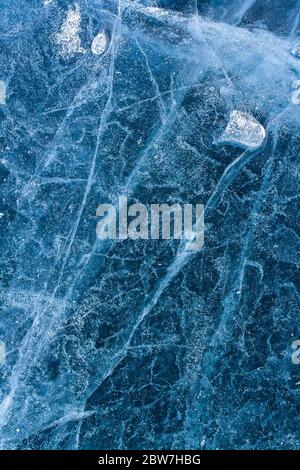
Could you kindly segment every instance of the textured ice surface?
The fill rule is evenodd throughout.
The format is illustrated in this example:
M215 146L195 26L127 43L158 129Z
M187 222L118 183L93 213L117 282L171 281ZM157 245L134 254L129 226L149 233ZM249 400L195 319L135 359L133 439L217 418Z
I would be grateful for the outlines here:
M212 449L299 448L300 368L291 362L291 343L299 337L299 187L300 107L291 100L292 83L300 78L300 60L289 52L299 43L299 0L249 0L65 1L67 0L0 2L0 78L7 86L6 106L0 106L1 162L0 234L0 339L6 346L6 362L0 365L0 448L129 449ZM204 203L206 226L204 248L198 252L187 251L185 245L176 241L101 241L96 239L96 207L101 203L115 203L121 193L144 204L159 202ZM232 146L215 145L234 109L252 116L267 130L264 145L255 152ZM100 31L106 31L109 46L104 54L93 54L91 44Z
M250 114L235 110L230 113L229 121L224 132L218 140L219 143L223 143L235 145L239 147L251 150L254 150L258 148L262 145L265 138L265 128Z

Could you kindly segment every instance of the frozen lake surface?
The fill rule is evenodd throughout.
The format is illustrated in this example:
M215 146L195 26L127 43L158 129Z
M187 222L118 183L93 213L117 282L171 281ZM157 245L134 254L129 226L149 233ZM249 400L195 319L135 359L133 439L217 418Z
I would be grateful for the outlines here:
M68 1L62 0L0 1L0 138L0 214L0 449L299 449L300 365L291 362L293 340L300 339L299 242L300 66L300 10L299 0L112 0ZM205 207L205 240L203 249L191 253L179 240L97 240L97 205L115 202L121 194L146 205L154 203L202 203Z

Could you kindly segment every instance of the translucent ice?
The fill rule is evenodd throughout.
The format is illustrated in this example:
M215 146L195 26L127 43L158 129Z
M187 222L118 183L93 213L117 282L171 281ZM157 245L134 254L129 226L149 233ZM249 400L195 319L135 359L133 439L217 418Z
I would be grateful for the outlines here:
M260 148L264 141L265 137L265 129L251 114L243 112L237 110L233 110L230 115L229 121L225 130L221 137L218 139L218 143L222 143L234 145L245 149L254 150Z
M0 162L0 271L0 338L6 346L6 360L0 371L0 449L239 449L300 448L298 415L300 367L291 362L291 338L300 338L300 310L297 254L300 248L299 203L300 107L292 104L291 93L297 99L300 62L290 52L298 27L299 0L202 0L89 0L52 1L1 1L1 79L7 83L7 107L0 106L1 157ZM125 192L134 201L144 203L204 203L206 226L204 250L190 254L184 241L98 241L96 234L96 207L101 203L111 203ZM107 35L105 52L95 56L90 48L95 37L104 31ZM228 145L213 145L214 137L222 135ZM252 149L261 145L257 151L241 152L235 145Z

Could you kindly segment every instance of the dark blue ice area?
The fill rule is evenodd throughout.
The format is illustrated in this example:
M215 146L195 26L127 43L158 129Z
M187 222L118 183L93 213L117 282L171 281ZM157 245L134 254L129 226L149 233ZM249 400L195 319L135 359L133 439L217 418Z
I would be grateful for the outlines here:
M0 449L299 449L300 365L291 363L292 342L300 337L299 253L300 107L292 101L293 83L300 78L300 59L289 53L300 41L300 2L296 0L76 0L0 0L0 77L6 93L0 100L0 349ZM205 245L199 252L188 251L177 241L102 241L96 238L96 207L101 203L114 203L121 193L140 203L203 203L205 207ZM266 130L265 143L255 151L217 143L233 110L251 114ZM108 40L104 53L93 54L90 44L101 31Z

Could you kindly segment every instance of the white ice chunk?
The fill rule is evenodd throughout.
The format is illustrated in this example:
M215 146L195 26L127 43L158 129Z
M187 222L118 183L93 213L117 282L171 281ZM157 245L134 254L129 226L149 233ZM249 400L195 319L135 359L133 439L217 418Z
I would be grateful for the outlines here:
M97 34L93 40L91 47L92 52L97 55L100 55L104 53L106 49L107 43L107 38L105 32L101 32Z
M5 344L4 342L0 340L0 365L5 363L6 355L6 349Z
M5 105L6 103L6 85L4 81L0 80L0 105Z
M60 49L60 55L63 57L69 57L77 53L85 52L81 45L81 40L79 34L81 31L81 22L80 7L76 3L74 9L70 9L67 13L67 17L62 25L61 30L55 36L55 42L59 45Z
M259 148L263 143L266 135L264 127L250 114L245 112L235 110L231 112L228 124L224 132L217 142L220 143L226 143L250 150L254 150Z

